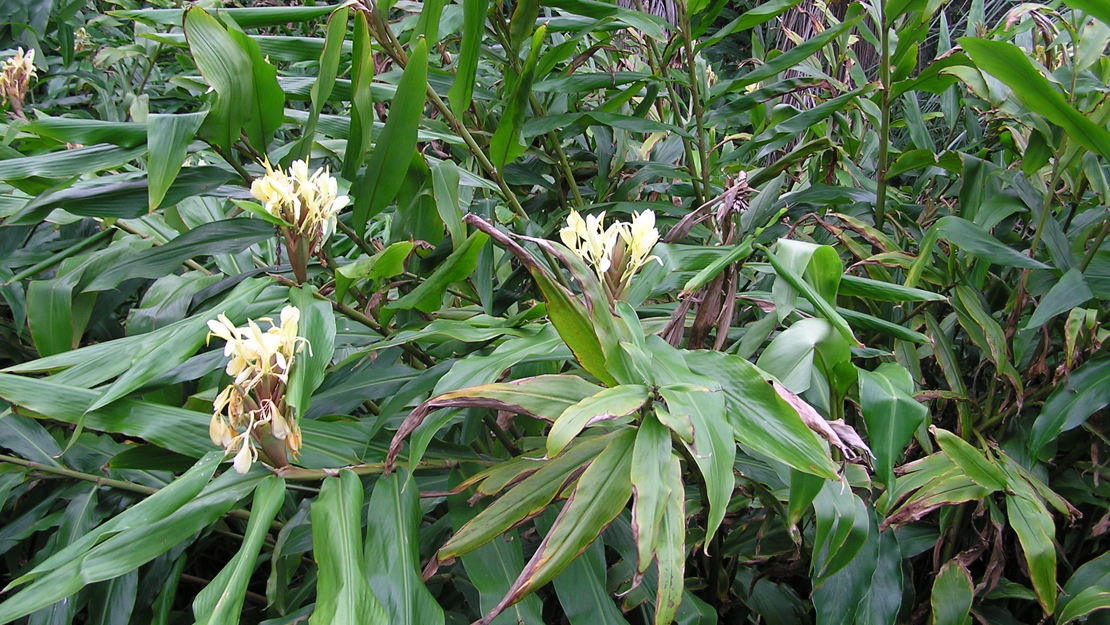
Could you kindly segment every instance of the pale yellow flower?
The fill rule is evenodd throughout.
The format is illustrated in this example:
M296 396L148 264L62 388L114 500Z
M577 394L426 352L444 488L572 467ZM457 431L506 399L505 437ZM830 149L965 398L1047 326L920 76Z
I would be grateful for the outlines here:
M16 116L23 117L22 106L32 77L36 76L36 70L34 64L35 50L31 49L24 52L23 48L18 48L16 54L0 63L0 96L10 104Z
M617 299L637 271L652 260L661 261L649 254L660 237L655 225L655 214L650 210L633 214L632 222L616 221L607 228L603 228L604 212L583 218L573 209L567 219L567 225L560 230L560 238L567 247L592 267L612 299Z
M307 341L298 335L299 309L286 305L281 311L278 324L269 318L259 318L271 326L265 331L252 319L245 326L237 327L223 314L208 322L209 338L215 336L225 341L224 353L229 359L225 372L234 379L213 401L213 413L209 431L212 442L229 450L238 450L233 463L237 471L245 472L258 455L251 435L260 435L255 431L261 427L264 434L285 442L285 447L295 455L301 446L299 427L285 415L285 387L297 353Z
M338 194L338 182L324 167L309 174L307 161L297 160L292 163L287 173L280 167L275 168L267 161L263 163L267 174L252 181L251 189L252 195L261 202L268 213L283 220L292 226L290 230L296 237L307 239L311 254L336 230L337 215L350 201L348 197Z

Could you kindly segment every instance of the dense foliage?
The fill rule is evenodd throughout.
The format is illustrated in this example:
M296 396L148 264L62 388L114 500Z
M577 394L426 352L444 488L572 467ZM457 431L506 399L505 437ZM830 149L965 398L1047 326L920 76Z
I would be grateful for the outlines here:
M296 6L266 3L4 0L0 141L0 365L0 557L0 623L623 624L1105 623L1110 609L1107 303L1110 298L1110 6L1102 0L1022 3L993 0L752 1L440 0Z

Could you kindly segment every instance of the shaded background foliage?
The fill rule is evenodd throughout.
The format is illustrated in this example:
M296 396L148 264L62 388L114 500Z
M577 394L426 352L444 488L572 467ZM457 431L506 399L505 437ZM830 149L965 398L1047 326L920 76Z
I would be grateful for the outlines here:
M0 48L34 47L38 71L21 119L6 118L0 143L0 293L3 297L0 441L0 552L4 566L0 621L36 623L470 623L647 623L758 623L1103 623L1110 605L1105 409L1110 397L1104 323L1110 288L1109 14L1099 0L1034 3L970 0L695 2L676 6L673 23L607 2L568 0L503 4L473 0L310 6L149 3L3 0ZM211 401L226 382L220 346L205 346L206 322L222 312L239 323L298 306L316 375L296 377L304 444L297 466L234 473L207 437ZM276 231L244 205L262 158L330 167L354 202L301 289ZM562 253L506 234L555 239L571 208L616 219L651 208L664 238L620 305L610 306ZM575 419L604 415L555 455L548 433ZM384 475L389 451L400 455L397 471Z

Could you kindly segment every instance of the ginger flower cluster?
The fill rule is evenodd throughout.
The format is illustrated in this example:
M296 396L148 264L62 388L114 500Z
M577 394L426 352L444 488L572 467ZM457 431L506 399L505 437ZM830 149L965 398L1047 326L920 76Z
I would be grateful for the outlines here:
M301 432L291 415L285 399L289 373L297 354L306 340L298 335L299 310L292 306L286 306L281 310L279 324L268 318L259 319L271 325L264 332L254 320L248 320L247 326L237 327L222 313L214 320L208 321L209 337L215 336L225 341L224 355L230 357L225 372L234 379L215 399L209 433L213 442L235 453L233 464L236 471L244 474L258 457L260 446L272 464L283 466L288 464L287 453L297 456L301 443Z
M662 262L649 254L659 239L654 212L649 210L639 213L633 213L631 222L617 221L604 228L604 212L584 218L573 209L567 219L567 225L559 231L560 238L567 247L592 267L612 299L618 299L635 273L650 261Z
M314 254L322 243L335 231L338 213L350 202L347 196L338 194L337 178L331 176L327 168L320 168L309 174L307 161L297 160L292 163L287 172L280 167L274 168L268 161L263 163L266 171L265 175L254 180L251 186L251 194L263 203L265 211L289 224L287 238L306 241L308 254Z
M9 103L14 114L18 117L23 117L22 106L28 90L30 79L36 75L34 64L35 50L31 49L26 51L19 47L16 54L0 63L0 96Z

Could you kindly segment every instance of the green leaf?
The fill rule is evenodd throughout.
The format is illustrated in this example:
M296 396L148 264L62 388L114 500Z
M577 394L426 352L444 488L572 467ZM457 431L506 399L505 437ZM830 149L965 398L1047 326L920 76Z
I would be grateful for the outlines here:
M1082 305L1094 297L1086 282L1082 273L1078 268L1073 267L1067 271L1060 278L1043 297L1023 330L1032 330L1042 326L1054 317L1071 309Z
M606 558L604 541L595 541L577 558L552 581L562 610L571 625L630 625L614 601L609 591ZM535 519L535 528L544 534L549 532L556 517L553 510ZM531 599L536 599L535 594L524 598L518 606ZM507 615L507 610L499 619ZM491 625L497 625L495 620Z
M194 599L192 606L197 625L238 625L248 583L254 571L262 545L269 532L271 523L276 516L285 498L285 480L271 474L259 484L255 491L250 516L240 549L231 560Z
M189 145L193 140L205 118L205 113L193 113L189 114L150 114L147 119L147 144L157 148L148 153L147 171L148 175L148 210L153 211L161 205L168 191L181 170Z
M391 623L395 625L435 625L444 623L443 611L423 583L420 576L419 531L422 516L417 482L411 479L402 470L379 479L375 485L368 507L367 529L365 555L370 587L381 602Z
M1110 7L1096 0L1064 0L1065 4L1075 9L1081 10L1090 15L1095 17L1110 26Z
M1096 358L1084 364L1067 375L1045 402L1040 413L1033 424L1029 441L1029 450L1034 457L1040 457L1044 447L1064 432L1079 426L1085 422L1089 417L1110 404L1110 358Z
M927 416L928 408L914 399L914 384L910 374L903 366L893 363L883 363L873 372L858 368L859 396L864 420L867 426L868 440L875 457L875 474L889 489L893 484L893 466L903 456L906 446Z
M965 330L972 341L994 364L999 374L1005 376L1020 394L1023 387L1020 375L1009 358L1009 345L1001 325L983 306L978 293L966 284L958 284L954 290L953 304L959 324Z
M683 354L693 372L719 381L725 396L727 420L732 426L734 436L741 445L801 471L829 479L837 479L837 466L830 457L827 445L804 423L796 411L779 396L754 365L734 355L708 351L690 351Z
M80 337L74 337L72 309L73 282L62 279L29 282L26 295L27 317L35 347L41 357L65 352L73 348Z
M498 125L490 142L490 160L500 171L527 149L522 137L524 120L529 108L529 97L531 93L540 49L546 34L546 25L541 25L532 36L531 49L519 75L506 88L506 105Z
M776 272L787 284L795 289L813 305L820 315L826 319L851 345L862 345L855 337L847 322L837 311L834 304L830 303L825 297L826 293L820 291L787 266L782 263L776 255L767 249L763 248ZM831 285L831 281L824 281L825 288ZM839 258L836 259L839 267Z
M307 286L300 288L289 288L289 301L300 310L299 335L305 339L294 359L288 382L286 399L289 405L295 409L297 419L303 418L309 409L312 395L324 380L326 369L330 366L334 348L336 329L335 318L328 301L319 299L310 291L311 287Z
M203 77L215 92L214 100L201 128L202 135L227 152L231 152L233 145L239 140L240 134L252 116L257 117L257 103L255 99L253 79L246 79L254 75L250 55L217 20L200 7L194 7L185 12L184 27L190 51Z
M979 225L956 216L949 215L939 219L933 226L939 235L972 255L998 265L1039 269L1044 269L1048 266L1002 243ZM927 255L923 247L922 254Z
M75 215L86 217L117 218L137 218L148 214L149 179L132 174L99 177L58 191L43 193L27 204L7 221L6 225L36 224L45 219L52 210L60 208ZM162 198L160 207L172 206L184 199L208 193L232 179L233 174L227 170L213 166L186 167L171 181Z
M932 625L971 625L970 611L973 599L973 586L969 573L959 561L954 559L944 565L934 580L930 602L932 610Z
M489 4L489 0L463 0L463 19L462 40L457 60L455 77L448 95L450 106L457 116L462 116L471 103L484 31Z
M868 540L870 529L870 515L867 507L859 497L854 494L844 481L826 480L813 502L817 527L814 536L814 556L811 568L815 587L826 579L847 566Z
M145 145L132 148L123 148L110 145L95 145L91 146L32 156L0 160L0 180L8 181L36 177L60 179L84 175L118 167L143 155L147 150Z
M375 117L371 87L374 73L374 61L366 15L363 11L357 11L355 19L352 50L351 91L351 109L348 134L342 166L342 177L348 180L354 180L365 156L370 151L372 130L374 126Z
M220 8L220 13L232 18L243 28L254 28L276 26L284 26L291 23L307 22L326 15L337 9L339 5L322 5L318 6L260 6L245 8L236 7ZM179 26L182 22L184 9L163 9L116 10L107 12L112 16L139 21L154 25Z
M477 267L479 253L489 238L484 232L474 232L462 245L448 256L425 281L403 297L387 305L391 309L415 309L430 313L440 308L443 295L450 284L466 279Z
M924 290L857 276L846 274L841 279L838 294L845 296L857 296L879 301L899 302L906 301L946 301L946 296Z
M1110 161L1110 132L1084 115L1069 104L1063 93L1046 78L1031 62L1025 52L1011 43L966 37L957 40L979 68L1004 82L1028 109L1043 116L1053 123L1063 128L1072 139L1086 148Z
M724 393L718 390L703 390L691 391L668 385L660 387L659 392L665 401L669 412L689 419L693 426L694 436L690 451L703 477L708 495L709 512L706 524L705 548L722 522L735 485L733 466L736 454L736 445L729 427L729 420L726 413Z
M362 518L363 488L358 476L344 469L338 476L325 479L319 495L311 506L313 553L318 566L316 603L309 625L329 625L335 623L364 623L368 625L389 625L390 621L381 605L370 589L368 563L363 552Z
M993 492L1005 489L1007 481L1004 472L981 452L959 437L946 430L932 426L930 429L944 453L963 471L966 476L985 488Z
M413 48L391 104L389 117L384 128L376 141L365 171L351 188L354 195L353 226L357 234L363 236L367 220L381 211L394 200L403 183L416 147L418 126L423 116L427 85L428 69L427 41L420 39Z
M1059 625L1066 625L1097 610L1110 609L1110 589L1103 587L1090 587L1084 589L1070 599L1066 605L1059 612L1056 621Z
M576 470L606 448L613 436L590 437L573 445L557 458L538 462L534 472L480 512L457 532L437 552L436 557L441 562L472 552L517 524L541 512L561 491Z
M672 463L677 463L677 459L672 452L669 432L654 415L648 414L640 423L634 445L630 476L635 495L632 510L632 529L637 548L637 570L642 573L650 566L654 555L661 522L669 498L673 496L666 478L670 472Z
M686 556L685 543L685 531L687 520L685 514L685 493L682 485L681 468L677 458L672 456L673 460L664 475L665 483L669 485L670 496L666 499L662 517L660 521L657 549L657 561L659 576L656 599L654 625L668 625L674 621L682 601L685 585L684 577Z
M347 29L349 9L344 6L330 15L324 45L319 62L319 70L310 92L311 105L307 122L302 130L302 139L287 159L291 161L294 153L298 158L307 160L310 155L320 114L331 93L334 86ZM356 116L352 116L352 124L355 123Z
M238 218L206 223L184 233L165 244L144 251L116 264L106 271L97 275L89 285L84 288L86 292L112 289L125 280L137 278L158 278L173 271L187 260L203 255L213 255L239 252L250 245L273 236L274 230L272 226L260 221Z
M197 532L214 522L226 513L255 487L261 476L240 475L234 472L226 472L214 481L200 494L167 516L151 524L128 529L113 535L72 560L54 568L0 604L0 622L7 623L72 595L88 585L120 576L139 567L184 541L188 540Z
M27 122L23 127L26 131L67 143L89 145L106 143L126 148L141 146L148 141L148 134L147 124L132 122L120 122L64 117L45 117Z
M1050 515L1041 501L1020 495L1007 495L1006 500L1007 517L1020 543L1037 598L1046 614L1054 613L1056 602L1056 562L1055 527Z
M487 623L506 608L548 582L561 572L597 538L602 530L611 523L624 508L632 494L632 486L629 475L635 431L628 429L617 434L582 474L574 490L553 526L541 542L535 553L502 601L480 622Z
M713 46L732 34L753 28L772 19L796 6L802 0L773 0L766 2L760 3L739 16L721 28L710 37L699 42L695 48L696 51Z
M621 385L607 388L570 406L555 420L547 437L547 457L556 457L586 426L599 421L623 417L640 409L648 399L648 387L641 385Z

